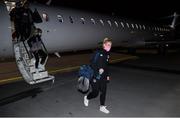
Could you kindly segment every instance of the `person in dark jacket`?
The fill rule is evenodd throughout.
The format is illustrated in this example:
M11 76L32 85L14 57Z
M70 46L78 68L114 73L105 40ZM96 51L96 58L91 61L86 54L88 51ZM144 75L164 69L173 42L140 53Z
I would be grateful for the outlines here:
M20 31L22 38L21 36L21 41L25 41L28 37L29 38L32 31L32 27L34 27L33 14L32 10L29 8L29 2L27 1L25 1L22 8L21 18Z
M27 41L30 48L30 50L33 54L35 58L36 62L35 63L36 72L37 72L41 71L45 69L44 64L46 60L47 56L47 53L45 53L42 47L42 42L41 38L42 30L38 28L35 28L34 31L33 36ZM40 63L39 65L39 61L41 59Z
M109 81L110 80L109 75L108 67L109 59L109 52L111 48L112 44L112 41L110 39L106 38L105 38L102 45L103 45L103 49L98 49L100 50L96 51L91 61L91 67L93 68L94 72L94 76L92 80L89 80L92 82L90 82L92 87L92 91L86 96L84 96L84 105L87 106L88 106L89 100L90 100L97 97L100 91L100 111L108 114L109 113L110 113L108 109L107 111L105 104L106 94L107 84Z
M10 15L10 19L14 26L15 31L17 40L20 36L20 28L21 22L22 8L22 4L19 0L18 2L17 0L15 8L12 9L9 14Z

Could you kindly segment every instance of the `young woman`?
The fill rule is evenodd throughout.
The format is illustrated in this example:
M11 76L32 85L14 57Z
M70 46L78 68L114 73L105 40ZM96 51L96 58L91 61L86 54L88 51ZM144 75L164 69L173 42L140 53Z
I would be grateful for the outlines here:
M88 106L90 100L97 97L100 91L100 111L108 114L111 111L107 110L107 109L105 105L106 94L107 84L110 78L109 77L108 67L109 59L109 52L111 48L112 44L112 41L106 37L103 41L102 47L103 48L96 51L91 62L91 67L93 68L94 72L94 77L91 81L92 91L86 96L84 96L84 105L87 106ZM96 60L94 63L94 58L96 58Z

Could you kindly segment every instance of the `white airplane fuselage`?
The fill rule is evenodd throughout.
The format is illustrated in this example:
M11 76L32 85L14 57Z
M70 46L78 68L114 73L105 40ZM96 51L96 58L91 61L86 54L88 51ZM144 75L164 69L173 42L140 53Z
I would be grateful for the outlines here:
M70 9L44 5L38 4L34 4L30 6L33 12L35 8L36 8L41 16L42 16L43 22L35 25L43 30L42 37L44 43L49 53L60 52L73 51L91 49L96 48L98 43L102 41L106 37L110 37L113 41L113 47L121 46L130 47L146 46L148 44L155 44L165 40L171 34L172 28L166 26L162 26L153 24L138 22L133 21L117 17L108 16L99 14ZM9 15L9 13L6 8L5 4L0 4L0 17L1 15L0 22L0 41L1 39L0 46L0 57L13 57L13 47L11 35L11 25ZM48 21L46 21L46 17L48 17Z

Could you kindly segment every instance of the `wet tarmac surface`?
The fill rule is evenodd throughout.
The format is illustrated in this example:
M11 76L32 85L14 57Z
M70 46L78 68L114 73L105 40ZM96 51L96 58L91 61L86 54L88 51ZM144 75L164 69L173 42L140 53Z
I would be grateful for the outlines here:
M151 54L137 54L135 55L139 58L135 60L131 60L125 61L122 63L121 62L121 66L125 67L136 68L146 70L151 70L165 72L171 73L180 74L180 53L170 53L165 55Z
M58 58L52 55L50 55L46 65L46 68L50 74L52 74L56 73L69 71L76 70L78 69L80 65L84 64L88 64L90 59L92 55L92 52L81 53L77 52L77 53L68 54L60 55L63 57L59 58ZM19 71L17 66L16 65L15 59L13 60L6 62L0 62L0 85L10 83L17 81L22 81L21 75ZM127 60L131 59L135 59L138 57L125 54L115 53L111 53L111 55L110 62L112 63Z
M108 86L106 104L111 113L109 114L105 114L99 111L99 96L95 99L91 100L88 107L84 107L83 100L84 94L77 91L77 70L72 72L58 73L55 74L55 82L53 85L51 81L35 85L29 85L22 81L18 81L10 84L0 85L0 116L18 116L29 117L34 116L51 117L62 116L66 117L70 116L81 117L95 117L93 116L100 117L102 116L115 117L180 117L180 63L179 61L180 57L178 53L175 54L162 55L146 54L141 54L137 55L139 59L125 61L116 63L110 65L111 80Z
M179 109L180 111L180 75L176 74L143 70L137 69L125 68L115 65L111 65L110 69L111 75L111 81L108 85L106 104L111 113L107 115L99 111L99 97L93 100L91 100L88 107L84 107L83 100L84 95L77 91L76 87L77 83L77 71L65 73L57 74L55 75L56 79L54 84L52 86L51 82L47 82L42 84L30 86L23 82L19 82L1 86L0 91L1 95L0 100L0 116L49 116L53 117L58 116L78 116L76 117L85 116L96 116L98 117L103 116L107 116L112 117L117 116L129 117L134 116L138 117L143 116L154 116L158 117L173 116L180 116Z

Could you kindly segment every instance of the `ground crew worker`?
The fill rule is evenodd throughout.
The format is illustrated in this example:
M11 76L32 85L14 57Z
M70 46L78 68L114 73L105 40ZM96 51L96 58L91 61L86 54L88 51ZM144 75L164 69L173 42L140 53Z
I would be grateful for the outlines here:
M110 80L109 75L108 67L109 57L109 52L111 48L112 44L112 41L110 39L106 38L105 38L102 45L103 48L97 51L96 52L94 55L92 60L94 60L94 56L98 54L98 56L95 62L92 62L91 60L91 65L94 71L94 78L90 80L90 82L92 87L92 91L86 96L84 96L84 105L87 106L88 106L90 100L98 96L98 95L100 91L100 111L108 114L111 111L107 110L107 109L105 105L106 94L107 84L109 81ZM99 74L100 76L100 77L98 76Z

